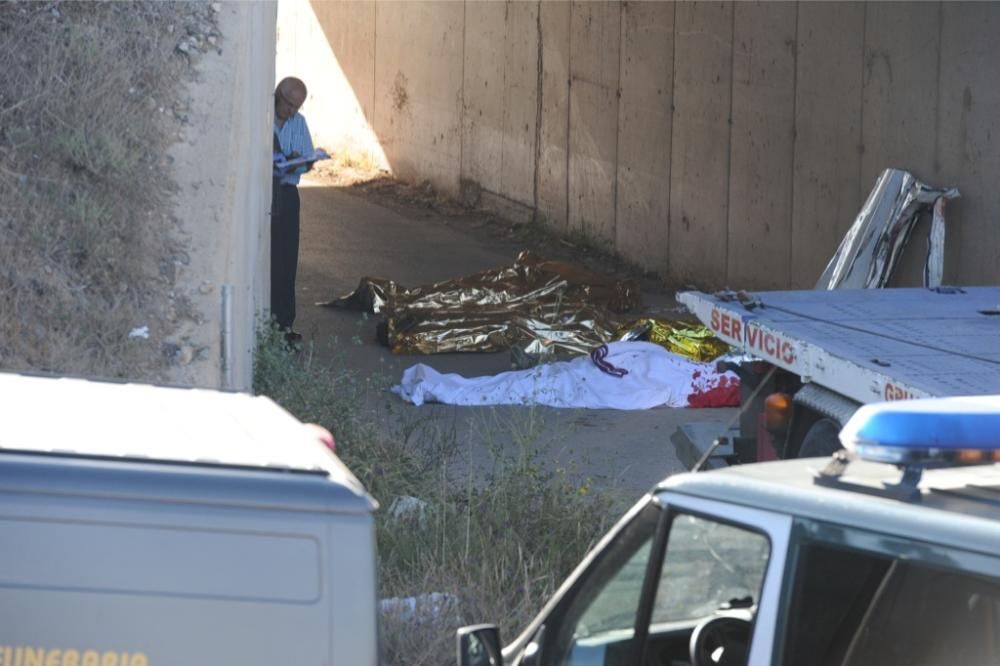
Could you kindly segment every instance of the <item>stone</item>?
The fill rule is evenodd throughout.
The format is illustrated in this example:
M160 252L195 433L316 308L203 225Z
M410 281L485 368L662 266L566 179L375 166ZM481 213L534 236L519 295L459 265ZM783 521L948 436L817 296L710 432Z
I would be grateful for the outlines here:
M181 345L176 353L175 360L179 366L187 366L195 359L196 351L192 345Z

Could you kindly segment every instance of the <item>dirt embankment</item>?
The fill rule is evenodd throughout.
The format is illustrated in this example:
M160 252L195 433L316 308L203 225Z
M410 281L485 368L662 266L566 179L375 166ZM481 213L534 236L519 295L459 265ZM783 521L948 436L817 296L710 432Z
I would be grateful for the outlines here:
M171 201L174 191L167 149L177 140L186 121L183 87L201 53L216 48L222 37L215 26L219 5L185 3L0 2L0 369L41 371L146 380L164 379L170 366L184 361L182 346L171 342L171 334L185 318L195 316L176 287L176 268L186 261L187 249L178 242Z

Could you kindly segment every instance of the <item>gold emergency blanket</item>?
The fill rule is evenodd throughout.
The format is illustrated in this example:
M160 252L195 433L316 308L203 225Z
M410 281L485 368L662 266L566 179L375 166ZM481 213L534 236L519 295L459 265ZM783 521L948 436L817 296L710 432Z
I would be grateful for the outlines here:
M638 308L641 302L637 283L585 270L564 262L546 261L529 252L522 252L513 265L410 290L392 281L365 278L354 293L322 305L382 312L386 317L388 344L394 353L494 352L519 347L526 348L532 353L564 353L583 354L612 339L617 325L612 315Z
M621 340L644 340L658 344L670 351L696 361L705 362L713 360L729 351L730 347L714 335L710 329L700 324L678 321L654 319L640 319L618 329L615 334L615 338Z

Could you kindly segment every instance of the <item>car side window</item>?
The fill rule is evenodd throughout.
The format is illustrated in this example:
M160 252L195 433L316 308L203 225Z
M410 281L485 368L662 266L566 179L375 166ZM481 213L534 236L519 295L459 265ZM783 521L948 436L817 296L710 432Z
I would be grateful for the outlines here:
M656 584L647 652L656 663L673 663L675 656L686 661L692 630L703 621L716 617L718 611L738 613L747 630L741 632L740 647L744 655L749 639L749 625L762 585L770 551L768 538L757 532L689 514L676 514L670 523L662 565L649 569L655 534L655 515L638 516L630 534L623 534L603 562L584 581L559 624L556 637L545 657L545 663L577 666L595 664L603 666L630 665L638 652L634 644L644 584L648 571L661 572Z
M651 618L651 624L688 621L707 617L720 610L755 607L759 597L770 552L769 541L763 534L717 521L692 515L678 514L672 523L656 598Z
M948 666L954 664L1000 664L1000 581L965 572L822 543L806 542L800 549L785 640L783 664L808 663L833 666L862 666L868 664L907 664L911 666Z
M748 656L753 623L770 555L770 542L764 534L709 518L680 513L672 521L650 617L645 655L647 664L723 664L730 666L745 664Z

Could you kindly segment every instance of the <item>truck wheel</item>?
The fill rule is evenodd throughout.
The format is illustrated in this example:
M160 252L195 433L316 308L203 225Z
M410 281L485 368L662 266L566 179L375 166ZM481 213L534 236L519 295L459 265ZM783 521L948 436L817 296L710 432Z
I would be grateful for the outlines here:
M826 457L843 448L839 439L840 425L832 419L824 417L819 419L812 425L803 439L797 457L801 458L818 457Z

